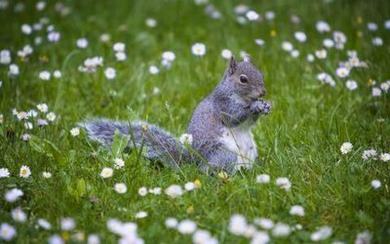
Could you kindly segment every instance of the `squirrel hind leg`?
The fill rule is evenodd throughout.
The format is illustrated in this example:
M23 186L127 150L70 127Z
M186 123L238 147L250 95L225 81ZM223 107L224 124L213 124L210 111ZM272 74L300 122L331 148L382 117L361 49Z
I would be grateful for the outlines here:
M208 163L211 168L212 169L218 171L223 170L230 174L234 174L236 170L235 165L238 159L237 154L228 150L221 148L210 155L212 156L208 158Z

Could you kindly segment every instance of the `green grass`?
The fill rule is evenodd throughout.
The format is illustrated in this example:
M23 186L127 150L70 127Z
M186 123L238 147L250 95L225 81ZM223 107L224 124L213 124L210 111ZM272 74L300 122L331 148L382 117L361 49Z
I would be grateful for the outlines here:
M76 220L78 230L87 234L98 233L104 243L116 242L117 237L106 229L106 221L110 218L137 222L139 235L148 243L175 243L190 242L192 238L166 228L163 223L167 217L195 220L200 228L208 230L222 243L246 243L247 239L231 235L227 228L231 214L241 213L251 222L255 217L266 217L292 225L301 224L304 228L285 238L271 238L274 243L310 242L310 233L326 224L333 228L333 235L326 241L341 240L352 243L360 231L369 230L375 243L384 243L390 239L390 217L389 164L378 160L364 161L361 157L363 149L374 148L379 152L390 152L390 103L388 94L372 98L369 80L380 82L390 79L390 31L383 28L384 21L390 17L390 2L386 1L281 1L244 1L252 8L264 15L265 11L272 10L276 15L275 20L243 25L236 23L233 10L238 1L213 1L223 15L222 20L212 20L204 14L203 7L194 5L193 1L167 0L163 1L65 1L73 11L64 18L54 11L54 3L50 1L42 13L34 9L35 3L26 0L26 11L14 14L13 6L0 12L0 49L12 49L13 61L19 65L21 73L17 78L8 78L8 66L0 65L0 78L3 82L0 92L0 110L5 120L0 126L0 166L10 169L11 177L0 179L0 195L14 187L22 189L25 195L15 203L9 203L0 197L0 223L6 222L16 227L17 235L13 241L20 243L42 243L55 233L67 236L59 228L60 218L69 216ZM157 168L134 153L122 155L126 162L125 170L115 170L113 178L103 179L98 175L104 166L112 166L113 154L88 141L84 133L77 137L72 137L69 131L80 121L88 117L105 117L124 120L138 118L157 124L177 135L184 133L193 109L213 88L222 77L226 64L219 54L224 47L230 49L238 56L241 50L248 52L254 62L263 71L269 99L273 104L272 114L261 119L254 130L260 156L259 161L253 170L236 174L227 180L203 174L190 164L175 172L168 168ZM29 143L23 142L19 137L26 132L23 126L12 114L12 109L27 111L40 103L46 103L57 115L56 121L48 126L27 131L36 137ZM308 63L304 57L321 47L322 40L332 34L319 34L315 29L316 20L327 20L333 30L341 30L349 37L344 50L331 49L327 59ZM349 77L358 81L358 89L350 92L335 74L338 63L347 59L349 49L356 49L360 58L368 63L368 69L354 69ZM200 179L201 188L174 200L165 195L140 197L137 192L140 186L165 188L172 184L182 184ZM35 32L29 37L21 33L20 26L25 23L36 23L43 16L47 16L61 35L60 43L47 43L45 31ZM77 69L84 59L95 55L104 56L104 67L115 67L117 74L116 80L107 81L101 67L96 74L81 74ZM172 67L155 76L148 73L149 64L160 64L161 52L171 50L177 55ZM43 36L44 44L34 47L34 52L28 60L22 61L14 54L27 43L33 44L34 36ZM119 41L126 43L127 61L120 63L115 61L112 44ZM63 78L43 81L37 77L40 70L62 70ZM11 218L10 211L19 205L29 215L26 223L17 223ZM316 74L328 71L336 80L337 86L333 88L316 81ZM292 190L288 193L275 186L274 180L284 175L292 181ZM190 49L194 42L204 42L207 47L207 54L200 58L192 55ZM281 49L281 41L291 41L301 54L295 59ZM54 227L48 231L34 228L37 218L47 218ZM289 215L290 206L301 204L307 213L303 218ZM269 173L272 182L267 185L256 184L255 179L259 173ZM350 154L341 155L339 148L344 141L351 141L355 147ZM32 169L32 176L27 179L18 177L20 166L26 164ZM122 195L115 192L112 186L117 182L126 182L129 191ZM308 41L302 44L297 42L293 35L295 31L304 31L308 36ZM77 49L75 43L81 36L89 39L89 47L83 50ZM149 16L159 21L156 28L147 28L144 22ZM385 44L380 47L373 46L370 39L375 36L381 36ZM368 32L366 22L376 22L380 26L378 32ZM103 33L111 34L111 43L100 43L99 36ZM140 210L148 211L148 218L138 220L133 217ZM300 16L302 22L296 26L289 21L292 14ZM383 186L375 191L370 184L373 179L379 179ZM255 45L254 38L263 38L266 44L263 48ZM42 178L41 171L50 171L54 176L50 179ZM153 95L153 87L159 87L161 94ZM276 30L276 36L269 35Z

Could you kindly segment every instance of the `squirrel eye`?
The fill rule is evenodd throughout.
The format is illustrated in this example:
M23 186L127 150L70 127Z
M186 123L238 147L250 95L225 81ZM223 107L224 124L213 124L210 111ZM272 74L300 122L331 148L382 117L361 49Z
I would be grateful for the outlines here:
M242 74L240 76L240 82L243 83L247 83L248 81L248 77L246 75Z

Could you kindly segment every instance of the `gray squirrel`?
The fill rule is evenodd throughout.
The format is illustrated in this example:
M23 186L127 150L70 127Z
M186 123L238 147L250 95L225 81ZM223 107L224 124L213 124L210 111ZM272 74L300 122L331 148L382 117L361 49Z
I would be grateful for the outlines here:
M261 99L265 94L263 75L252 63L248 55L239 63L232 57L221 81L211 93L202 101L198 105L193 114L187 130L188 136L192 138L192 144L183 143L166 131L156 126L143 121L121 122L104 119L97 119L89 120L78 124L85 129L90 139L107 146L112 144L115 132L125 136L129 136L129 148L142 148L143 156L152 161L158 161L173 168L177 168L184 163L195 163L204 171L223 171L233 173L242 168L251 168L258 155L256 146L251 129L261 114L268 114L270 110L270 104Z

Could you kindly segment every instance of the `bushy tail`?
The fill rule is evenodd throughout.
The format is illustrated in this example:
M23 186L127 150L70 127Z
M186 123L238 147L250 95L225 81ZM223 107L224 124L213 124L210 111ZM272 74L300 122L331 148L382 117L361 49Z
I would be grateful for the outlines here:
M127 122L121 122L104 119L95 119L79 123L79 125L85 129L90 139L98 142L106 146L110 146L112 144L115 132L116 131L123 135L129 136L130 139L128 147L144 148L144 156L149 159L155 161L159 161L166 165L177 168L181 163L192 160L189 152L184 145L179 142L179 141L164 130L156 126L143 121Z

